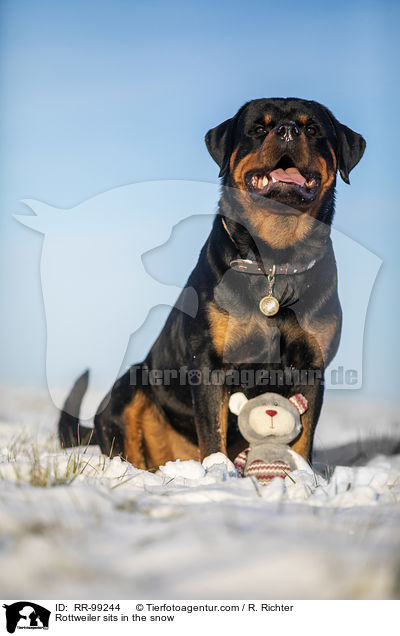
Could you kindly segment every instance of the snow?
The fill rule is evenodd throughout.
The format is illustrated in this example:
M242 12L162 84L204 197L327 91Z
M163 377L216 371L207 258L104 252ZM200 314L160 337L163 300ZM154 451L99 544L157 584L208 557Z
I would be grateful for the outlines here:
M345 402L327 401L317 430L314 471L296 470L284 480L276 478L268 486L260 486L250 478L239 479L232 463L219 452L203 461L170 461L155 474L140 470L116 458L103 457L97 447L61 451L56 438L56 413L45 395L26 389L3 391L0 419L0 551L2 567L0 590L1 598L188 599L398 599L400 588L400 431L396 410L388 405L359 405L354 398Z

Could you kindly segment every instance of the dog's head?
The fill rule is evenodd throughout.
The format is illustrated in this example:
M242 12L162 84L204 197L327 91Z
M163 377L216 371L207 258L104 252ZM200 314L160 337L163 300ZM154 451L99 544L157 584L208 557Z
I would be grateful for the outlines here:
M325 223L331 223L333 212L334 192L337 170L345 182L349 184L349 174L362 157L366 145L363 137L338 121L327 108L316 102L292 98L255 99L244 105L235 116L209 131L205 139L210 154L220 167L220 175L225 186L239 189L248 219L260 236L276 234L277 247L284 247L299 238L310 225L310 219L316 219Z

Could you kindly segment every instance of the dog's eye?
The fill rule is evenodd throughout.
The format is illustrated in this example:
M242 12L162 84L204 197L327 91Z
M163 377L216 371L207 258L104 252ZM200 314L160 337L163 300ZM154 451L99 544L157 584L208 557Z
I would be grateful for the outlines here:
M318 130L316 126L314 125L308 125L305 130L306 134L309 136L314 136L317 134Z
M265 135L267 131L266 130L264 126L260 125L256 125L254 129L253 128L253 133L256 135Z

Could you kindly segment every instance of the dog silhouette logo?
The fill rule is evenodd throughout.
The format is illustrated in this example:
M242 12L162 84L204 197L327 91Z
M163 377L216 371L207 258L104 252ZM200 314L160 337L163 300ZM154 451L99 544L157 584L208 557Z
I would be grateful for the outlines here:
M9 605L5 604L3 606L6 612L6 626L8 633L13 634L16 629L48 629L50 616L51 612L47 609L37 604L30 601L20 601Z
M65 394L58 389L67 385L85 369L90 368L91 387L108 389L133 360L143 359L150 345L158 335L161 324L151 323L150 314L157 307L171 308L175 305L182 312L196 319L199 301L197 292L187 280L210 229L219 193L218 184L177 180L144 182L119 187L97 195L69 209L60 209L36 200L23 200L34 214L13 215L22 224L43 236L40 267L40 276L45 316L44 327L46 338L46 378L50 397L58 409L64 409ZM363 339L368 305L376 277L382 262L380 258L339 231L331 229L337 261L348 265L344 275L339 275L339 294L345 317L339 351L335 358L335 366L357 370L357 381L348 386L326 379L328 388L360 388L362 380ZM231 351L223 342L223 361L229 364L264 363L280 363L280 332L272 325L269 334L270 350L259 360L261 349L254 338L253 349ZM215 291L215 302L228 315L227 332L230 328L229 321L246 320L246 316L236 316L236 307L226 303L225 288L232 285L231 277L236 279L238 292L251 282L251 277L229 269L222 277ZM98 402L91 399L90 390L82 401L81 420L90 420L96 412ZM296 297L287 294L285 309L297 313ZM281 302L286 292L279 287L284 276L277 276L276 288ZM147 321L150 336L146 338L141 330ZM194 385L199 379L191 374L189 381ZM253 235L251 225L242 219L248 231ZM258 252L263 253L255 235L254 240ZM350 268L348 254L353 254Z

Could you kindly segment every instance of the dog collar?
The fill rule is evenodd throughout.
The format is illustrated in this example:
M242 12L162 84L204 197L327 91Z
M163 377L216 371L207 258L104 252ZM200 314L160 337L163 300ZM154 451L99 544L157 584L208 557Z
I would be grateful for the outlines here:
M230 267L236 271L238 271L249 274L272 275L291 275L305 272L311 269L317 261L314 259L306 265L302 266L295 266L288 263L275 265L265 266L265 271L263 271L256 261L248 259L235 259L229 262Z
M316 263L318 259L314 259L307 264L303 265L294 265L289 263L265 265L263 262L264 268L261 268L258 262L250 259L244 259L238 258L230 261L229 266L236 271L244 273L268 276L269 275L290 275L303 273L310 270ZM236 247L237 247L236 243L231 234L227 226L225 219L221 216L222 224L229 237Z
M268 288L267 295L261 298L259 302L259 309L261 313L268 317L273 317L280 311L280 305L279 301L273 293L276 275L286 275L302 273L311 269L317 261L317 258L303 266L298 265L294 266L289 263L265 266L263 262L261 267L258 262L248 259L234 259L230 261L230 268L240 272L251 274L258 274L266 277L268 284ZM237 248L237 245L230 232L227 226L225 219L221 216L222 225L233 243Z

